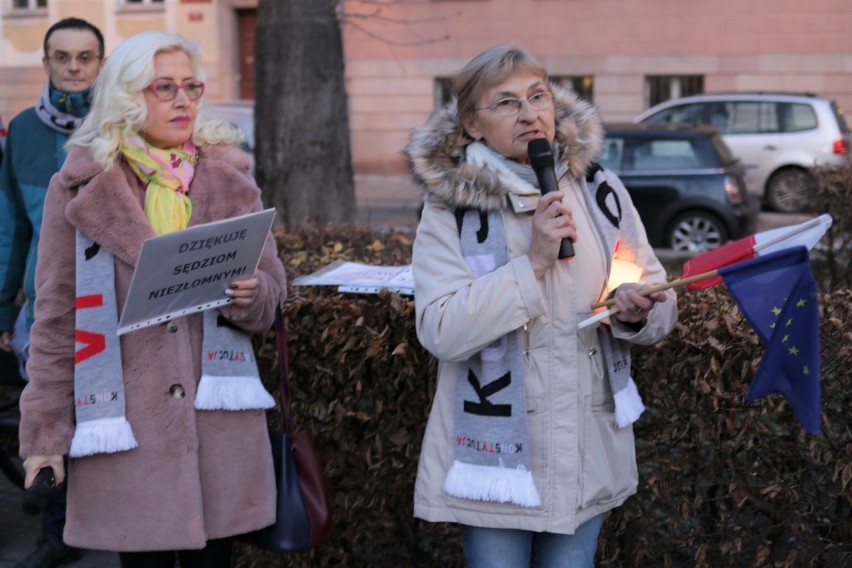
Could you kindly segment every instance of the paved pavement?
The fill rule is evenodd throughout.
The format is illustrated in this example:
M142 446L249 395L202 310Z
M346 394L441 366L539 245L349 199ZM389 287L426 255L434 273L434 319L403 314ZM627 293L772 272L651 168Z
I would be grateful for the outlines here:
M411 181L401 177L373 176L356 176L356 199L358 203L357 223L377 228L388 227L415 230L417 222L417 216L420 204L420 193ZM0 568L11 568L34 550L36 541L41 531L40 516L27 516L22 509L22 491L14 485L0 472ZM116 553L100 551L86 551L79 561L64 565L74 568L118 568L120 564Z
M357 222L362 225L377 227L382 226L391 226L398 229L416 229L418 214L422 201L421 192L409 178L399 176L363 175L355 177L355 189L358 208Z
M420 194L411 181L401 177L377 176L356 176L356 197L359 209L358 223L378 228L388 226L400 229L416 229L417 215L421 201ZM0 568L12 568L14 564L31 552L40 533L40 518L27 516L22 510L21 504L22 492L8 481L4 475L0 474ZM111 568L120 566L116 553L97 551L85 551L82 560L66 565L75 568ZM801 222L806 216L775 214L762 214L758 230ZM667 251L658 251L663 255Z
M11 483L4 475L0 474L0 568L11 568L35 549L35 540L40 536L40 516L29 516L24 513L22 507L22 500L23 492ZM120 565L117 553L100 551L83 551L83 557L76 562L64 565L76 568L118 568Z

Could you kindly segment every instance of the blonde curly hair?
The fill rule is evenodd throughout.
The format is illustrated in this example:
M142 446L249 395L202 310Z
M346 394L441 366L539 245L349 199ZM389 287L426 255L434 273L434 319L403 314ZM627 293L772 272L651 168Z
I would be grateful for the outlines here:
M181 51L187 54L191 61L193 73L197 79L204 81L206 76L202 67L199 53L196 45L178 34L155 31L147 31L136 35L121 43L108 57L93 86L93 98L90 112L81 125L68 141L67 147L78 146L90 149L96 162L108 169L114 165L120 153L120 142L125 133L142 131L147 119L147 106L142 92L155 80L155 57L163 52ZM206 146L219 144L238 145L244 138L243 133L235 126L223 120L210 118L205 113L203 103L199 101L198 111L191 139L201 150Z

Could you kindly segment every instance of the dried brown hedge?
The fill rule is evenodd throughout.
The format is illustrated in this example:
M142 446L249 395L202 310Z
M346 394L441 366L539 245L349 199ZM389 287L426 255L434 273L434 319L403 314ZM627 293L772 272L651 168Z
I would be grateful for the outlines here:
M832 226L821 242L820 246L813 256L819 263L824 263L825 281L829 289L852 287L852 165L848 166L818 166L811 170L816 182L809 208L815 213L828 213L832 215L833 221Z
M747 403L743 398L764 349L723 288L680 297L680 323L665 342L650 349L636 350L635 375L650 407L636 427L640 481L639 493L608 518L601 540L600 565L627 566L840 566L852 563L852 527L850 501L852 474L852 435L850 431L852 335L848 327L852 294L847 290L821 295L823 434L810 437L798 427L786 402L779 396Z
M723 288L681 296L679 325L668 339L655 347L635 350L635 377L650 408L636 426L640 480L639 493L606 518L597 562L602 566L836 566L852 564L852 419L852 380L848 371L852 358L852 335L848 328L852 295L848 289L822 295L823 435L806 436L797 425L787 404L779 397L746 403L743 398L763 350ZM463 566L456 526L425 523L412 518L413 484L421 439L435 384L435 362L418 344L414 330L413 300L395 295L343 295L331 289L292 287L285 310L289 325L291 364L299 425L310 431L323 458L335 506L335 535L332 545L310 552L286 555L267 553L246 545L237 549L239 567L294 566ZM376 234L364 229L341 228L277 234L289 277L313 271L337 258L389 265L409 262L411 236L403 233ZM275 375L272 336L257 338L259 358L271 387Z

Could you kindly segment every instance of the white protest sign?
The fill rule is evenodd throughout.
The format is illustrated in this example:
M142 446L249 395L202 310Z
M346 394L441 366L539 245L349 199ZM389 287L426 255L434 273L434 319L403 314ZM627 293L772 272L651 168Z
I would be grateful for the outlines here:
M231 303L231 299L224 292L234 280L251 277L254 273L263 247L274 218L274 208L262 211L193 227L184 230L147 239L143 244L119 322L118 335L167 321L174 318Z
M396 266L383 266L369 265L341 260L337 260L311 274L300 276L293 281L293 285L337 285L340 292L368 293L377 293L382 289L406 295L414 295L414 282L410 265Z

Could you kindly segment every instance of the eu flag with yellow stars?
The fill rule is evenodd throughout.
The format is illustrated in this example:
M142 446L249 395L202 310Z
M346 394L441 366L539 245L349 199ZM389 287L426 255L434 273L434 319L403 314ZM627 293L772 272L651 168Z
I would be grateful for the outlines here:
M807 432L817 434L820 430L820 348L818 302L815 283L810 268L808 250L804 247L793 247L717 270L747 321L751 324L766 349L745 400L751 400L775 393L782 394L791 406L798 421Z

